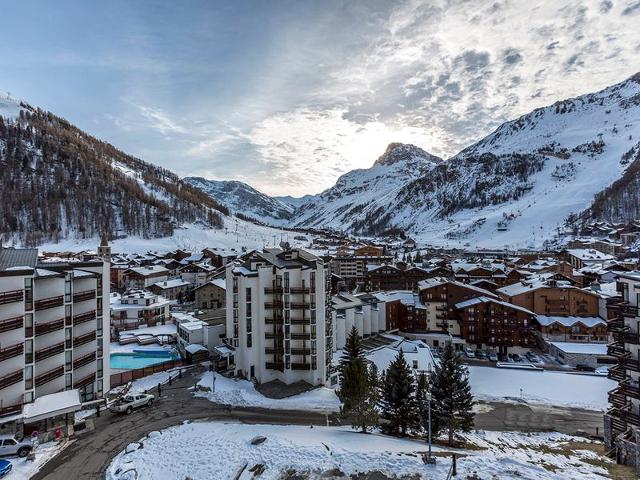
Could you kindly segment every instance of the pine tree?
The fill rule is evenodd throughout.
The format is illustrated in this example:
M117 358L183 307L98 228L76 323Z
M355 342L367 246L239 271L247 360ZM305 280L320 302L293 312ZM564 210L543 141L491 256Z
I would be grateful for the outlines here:
M469 432L474 424L474 416L472 409L474 404L468 379L468 372L462 361L461 357L454 352L453 346L449 343L445 348L439 364L435 366L434 372L431 378L432 408L432 430L436 435L441 432L447 432L449 445L453 445L454 436L457 431Z
M422 263L422 257L419 250L416 253L414 258L414 262L418 264L418 263Z
M384 421L382 428L385 433L395 435L405 435L411 430L416 430L420 428L417 404L414 394L415 390L413 374L401 350L396 357L385 372L381 381L380 396L381 417Z
M349 333L340 362L340 384L339 397L342 402L341 413L343 418L353 420L354 428L357 424L366 432L366 426L364 426L361 418L361 411L368 395L368 377L367 368L364 359L364 354L358 332L354 325Z

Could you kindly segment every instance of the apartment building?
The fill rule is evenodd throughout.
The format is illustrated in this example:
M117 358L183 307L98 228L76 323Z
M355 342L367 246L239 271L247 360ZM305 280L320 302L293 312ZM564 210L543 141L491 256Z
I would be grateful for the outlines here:
M313 385L325 384L328 380L332 339L331 318L325 293L328 277L327 267L321 259L302 249L268 249L262 252L251 252L226 266L226 300L227 344L235 350L235 373L262 383L277 380L289 384L298 381L305 381Z
M109 274L108 250L106 246L98 250L103 257L72 259L39 263L37 249L0 249L0 370L0 415L19 413L24 405L32 402L37 398L66 390L78 390L82 402L100 398L109 388L109 341L104 335L104 320L109 314Z
M613 341L608 347L608 354L617 359L617 364L609 370L608 377L618 382L618 386L609 392L610 407L606 413L604 422L605 444L608 451L613 449L617 462L635 466L636 473L640 474L640 314L639 310L640 288L640 272L619 273L617 286L623 300L616 306L617 316L608 322L609 331L613 336Z
M224 308L226 304L226 281L223 277L222 278L214 279L196 288L195 289L195 304L196 308L205 310L208 309L217 309Z
M373 335L386 331L385 309L384 301L379 300L376 296L369 294L362 294L354 295L343 293L333 296L331 300L332 306L333 345L336 350L344 348L347 339L353 327L357 327L356 328L360 337L365 337Z
M417 291L418 282L426 279L431 276L428 271L419 267L412 267L401 269L395 266L386 264L382 265L369 265L365 275L365 289L369 292L397 290L413 290Z
M530 280L526 280L498 289L497 293L504 300L532 311L537 314L551 316L571 316L596 317L599 313L599 297L597 293L572 286L567 282L560 281L553 279L535 278Z
M169 279L169 270L163 266L155 265L144 265L146 266L132 267L124 273L124 282L127 290L138 289L143 289L148 287L155 283L165 281Z
M167 323L170 319L170 301L162 296L146 290L131 290L124 294L120 295L115 293L110 295L110 307L111 329L112 335L121 330L127 330Z
M354 255L350 256L337 256L332 259L331 264L331 271L343 279L350 289L359 285L364 286L366 279L366 273L369 265L378 265L389 264L393 261L393 257L384 255L374 255L370 256L366 255Z

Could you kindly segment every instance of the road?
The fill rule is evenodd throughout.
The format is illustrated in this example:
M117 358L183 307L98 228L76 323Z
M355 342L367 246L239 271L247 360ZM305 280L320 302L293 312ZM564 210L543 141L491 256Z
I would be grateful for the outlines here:
M192 371L179 380L174 380L172 387L163 389L161 398L157 400L153 407L141 409L128 416L103 412L100 418L94 418L95 430L80 436L58 455L47 463L33 478L37 480L103 479L111 460L130 443L140 440L150 432L182 423L186 420L219 420L249 423L315 425L337 424L339 419L319 413L251 408L225 407L201 398L195 398L187 388L195 383L196 379ZM522 404L510 404L489 402L480 404L475 418L476 428L491 430L545 431L552 430L573 434L579 430L595 433L595 428L602 426L602 413L569 408L535 407Z

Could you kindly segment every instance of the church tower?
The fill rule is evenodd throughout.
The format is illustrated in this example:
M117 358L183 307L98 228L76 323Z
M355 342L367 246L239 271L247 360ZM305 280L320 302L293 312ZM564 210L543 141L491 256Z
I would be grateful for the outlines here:
M103 232L101 238L101 242L98 248L98 256L107 262L111 262L111 247L109 246L106 233Z

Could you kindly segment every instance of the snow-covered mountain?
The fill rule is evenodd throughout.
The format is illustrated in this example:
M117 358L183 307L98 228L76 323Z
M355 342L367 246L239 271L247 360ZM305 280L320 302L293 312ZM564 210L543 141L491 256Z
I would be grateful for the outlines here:
M289 204L267 195L242 182L236 181L224 181L208 180L201 177L184 177L184 181L199 189L230 209L231 212L253 219L272 224L280 224L289 220L295 208Z
M413 145L394 143L388 146L384 154L376 160L371 168L354 170L341 176L334 186L317 195L311 196L295 210L292 222L297 226L334 229L374 235L383 233L388 224L381 220L388 217L388 206L392 205L397 194L410 183L431 171L434 167L442 162L440 158L432 155ZM381 230L375 227L379 224L385 225Z
M412 146L390 145L386 153L370 169L353 171L343 175L333 187L308 201L293 214L297 226L332 227L358 234L371 235L400 230L420 241L439 244L497 247L538 246L556 234L572 214L616 220L630 216L637 218L640 213L639 189L636 181L640 170L640 74L596 93L584 95L535 110L513 121L504 123L491 134L444 162ZM600 208L590 208L595 196L599 200ZM635 200L635 210L629 213L630 198ZM616 188L605 190L620 178Z

